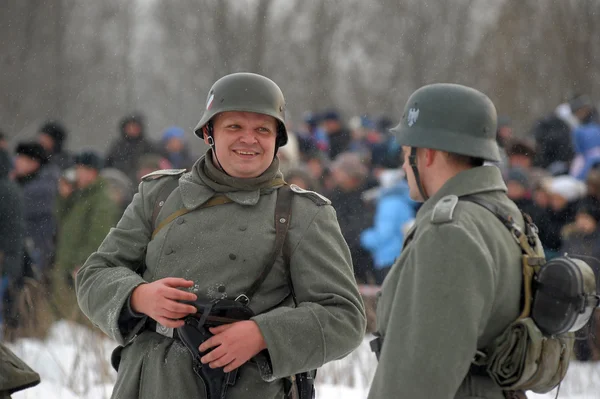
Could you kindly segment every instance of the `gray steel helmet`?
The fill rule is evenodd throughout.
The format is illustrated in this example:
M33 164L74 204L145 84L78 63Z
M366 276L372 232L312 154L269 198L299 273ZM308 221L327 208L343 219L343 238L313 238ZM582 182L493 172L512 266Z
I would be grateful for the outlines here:
M233 111L252 112L272 116L278 121L276 148L284 145L289 141L285 124L285 101L282 91L275 82L261 75L250 73L234 73L221 78L214 83L208 94L204 114L194 130L198 137L203 138L202 128L216 115L222 112Z
M490 161L500 161L500 156L496 136L497 116L495 106L487 96L476 90L468 87L455 84L433 84L422 87L414 92L407 101L401 121L395 128L391 129L400 145L418 148L426 148L479 158Z

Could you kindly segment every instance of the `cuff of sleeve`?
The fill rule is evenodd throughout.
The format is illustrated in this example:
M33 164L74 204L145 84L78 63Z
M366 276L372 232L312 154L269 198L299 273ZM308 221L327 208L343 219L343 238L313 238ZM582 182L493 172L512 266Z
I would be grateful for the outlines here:
M131 305L131 294L126 301L126 307L125 305L124 310L130 317L131 318L141 318L145 316L143 313L141 313L134 311Z
M129 295L124 304L121 310L118 320L118 327L122 337L126 337L134 330L135 330L140 320L145 318L146 315L137 312L132 309L131 302L131 295Z
M277 379L273 376L273 370L270 357L268 351L269 350L263 350L254 357L254 362L257 366L261 377L265 382L272 382Z

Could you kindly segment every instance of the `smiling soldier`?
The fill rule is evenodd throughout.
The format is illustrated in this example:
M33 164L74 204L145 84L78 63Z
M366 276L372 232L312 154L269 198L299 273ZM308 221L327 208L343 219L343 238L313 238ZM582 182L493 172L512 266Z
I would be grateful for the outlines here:
M359 345L366 331L364 310L354 278L349 250L340 232L335 213L329 201L320 195L284 184L276 153L288 140L284 122L285 102L280 88L268 78L250 73L235 73L219 79L210 90L203 115L194 132L211 147L187 174L182 170L158 171L144 178L135 197L118 224L80 270L77 277L77 292L79 303L85 314L106 333L122 345L113 355L113 365L119 368L113 398L284 398L293 393L305 398L313 396L311 371L329 361L343 357Z

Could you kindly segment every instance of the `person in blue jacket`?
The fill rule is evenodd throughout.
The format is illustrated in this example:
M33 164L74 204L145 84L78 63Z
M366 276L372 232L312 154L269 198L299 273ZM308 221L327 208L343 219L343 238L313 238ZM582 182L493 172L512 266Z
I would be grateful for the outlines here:
M570 105L572 112L581 123L573 132L572 138L575 148L576 156L571 166L571 175L584 182L590 169L600 163L600 122L597 109L594 106L590 97L586 95L581 95L574 98L570 101Z
M364 248L371 252L374 262L375 283L381 285L387 273L393 264L396 258L400 254L404 238L404 232L415 216L413 201L409 198L409 187L401 173L397 171L385 171L381 179L382 186L377 203L373 226L361 233L361 243Z

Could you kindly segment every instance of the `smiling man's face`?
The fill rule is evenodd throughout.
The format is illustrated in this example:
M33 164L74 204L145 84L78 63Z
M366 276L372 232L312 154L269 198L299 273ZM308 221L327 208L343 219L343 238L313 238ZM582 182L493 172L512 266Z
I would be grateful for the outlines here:
M214 131L213 135L217 157L221 167L231 176L241 178L252 178L260 176L271 164L274 158L277 133L277 123L275 118L262 114L247 112L230 111L218 114L213 119L213 125ZM204 138L208 145L208 139L205 131Z

